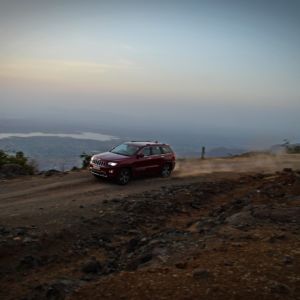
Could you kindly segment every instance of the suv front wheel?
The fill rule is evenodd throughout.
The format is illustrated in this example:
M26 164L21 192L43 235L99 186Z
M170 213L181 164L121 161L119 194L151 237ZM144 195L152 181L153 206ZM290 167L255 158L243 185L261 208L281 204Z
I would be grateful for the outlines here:
M123 169L121 169L117 178L117 182L121 185L125 185L130 181L131 177L131 173L129 169L125 168Z

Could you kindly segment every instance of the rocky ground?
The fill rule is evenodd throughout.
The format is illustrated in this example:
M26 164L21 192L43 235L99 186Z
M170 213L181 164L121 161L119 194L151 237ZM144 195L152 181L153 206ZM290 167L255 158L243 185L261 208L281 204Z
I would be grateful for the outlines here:
M78 214L63 218L64 224L48 228L41 220L43 215L36 219L28 213L29 219L18 217L20 226L16 226L14 214L0 218L0 299L54 300L65 299L260 299L300 299L300 172L289 169L274 173L248 173L232 176L226 174L208 177L204 181L201 176L188 180L162 181L151 190L137 190L129 194L119 193L100 202L92 201L89 205L77 204Z

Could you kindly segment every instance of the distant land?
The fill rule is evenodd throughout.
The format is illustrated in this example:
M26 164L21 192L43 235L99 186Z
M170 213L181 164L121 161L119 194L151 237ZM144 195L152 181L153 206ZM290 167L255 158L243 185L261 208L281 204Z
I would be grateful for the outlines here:
M106 141L119 138L112 136L99 133L90 132L70 133L51 133L35 132L31 132L29 133L0 133L0 140L3 139L15 137L27 138L36 137L52 137L69 138L87 140L91 140Z

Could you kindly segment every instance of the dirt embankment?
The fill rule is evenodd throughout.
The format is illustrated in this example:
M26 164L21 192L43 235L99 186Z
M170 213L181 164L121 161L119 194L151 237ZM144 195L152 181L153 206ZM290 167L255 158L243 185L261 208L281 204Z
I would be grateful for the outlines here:
M72 173L45 178L39 177L0 182L0 299L8 299L201 299L296 299L300 297L299 283L300 269L300 173L289 169L279 172L250 173L239 174L235 172L217 173L188 177L189 160L176 171L173 179L161 179L153 178L134 181L130 186L122 187L107 182L96 182L85 172ZM279 167L291 167L289 161Z

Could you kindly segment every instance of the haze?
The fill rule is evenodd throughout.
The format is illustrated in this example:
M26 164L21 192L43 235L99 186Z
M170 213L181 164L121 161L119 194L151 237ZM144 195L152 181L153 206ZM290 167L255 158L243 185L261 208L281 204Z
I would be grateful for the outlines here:
M99 1L29 1L1 0L0 7L0 117L36 120L79 122L102 125L106 128L138 128L156 135L162 128L173 134L199 133L199 138L212 134L231 137L248 137L255 141L269 140L273 142L284 139L299 140L300 117L300 1Z

